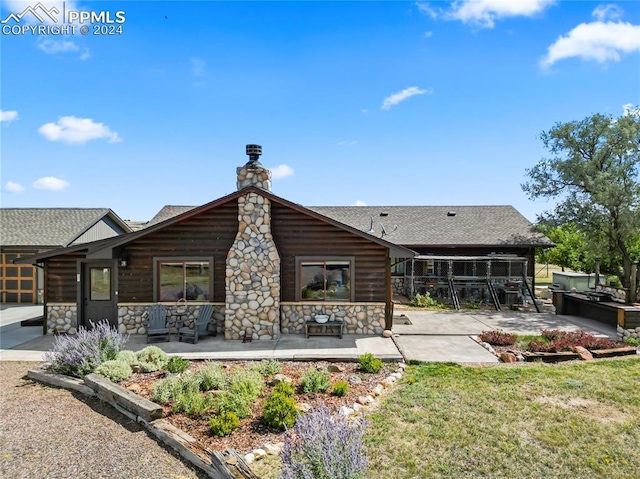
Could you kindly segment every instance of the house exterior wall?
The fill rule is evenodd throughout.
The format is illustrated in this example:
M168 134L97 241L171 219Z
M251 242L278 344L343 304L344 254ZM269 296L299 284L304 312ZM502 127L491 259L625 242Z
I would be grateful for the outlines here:
M272 207L272 233L280 255L282 266L281 293L281 301L292 302L297 301L296 268L296 257L306 256L329 257L343 256L355 258L353 277L352 281L355 287L354 302L385 302L385 277L388 266L387 249L383 246L315 218L309 216L280 204L274 203Z
M127 232L119 226L112 220L106 216L99 221L71 243L72 245L90 242L120 235Z
M385 327L385 303L375 303L311 302L304 303L296 302L282 302L281 307L281 330L283 334L304 334L304 325L307 320L312 320L316 314L327 314L330 320L342 320L345 324L345 333L350 334L381 334Z

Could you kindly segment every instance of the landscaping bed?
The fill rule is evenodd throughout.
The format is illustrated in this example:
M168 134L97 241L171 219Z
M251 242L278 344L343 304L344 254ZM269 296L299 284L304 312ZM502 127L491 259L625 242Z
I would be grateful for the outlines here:
M224 450L230 447L243 455L267 443L276 444L283 441L283 432L268 426L262 421L262 413L265 401L274 389L273 376L266 376L264 389L259 398L252 404L250 416L240 420L239 427L228 436L220 437L214 436L211 432L208 419L213 414L209 413L191 415L174 411L171 404L162 404L163 416L168 422L190 434L210 450ZM326 371L329 367L333 372L329 372L331 387L324 393L302 393L297 387L294 397L299 409L305 410L321 402L337 412L341 406L351 407L360 397L367 396L393 370L393 365L386 363L378 374L360 372L358 363L315 361L313 362L280 362L281 369L280 373L291 379L293 385L299 385L302 377L310 368ZM128 379L118 384L142 397L152 400L152 389L157 382L170 376L165 370L148 373L135 373ZM232 373L238 369L255 367L259 362L233 362L214 362L222 365L225 371ZM332 393L332 386L339 381L346 381L349 389L344 396L339 397ZM210 361L191 361L189 368L184 374L193 374L205 365L215 363Z
M503 331L483 331L476 339L481 345L505 362L528 361L557 362L575 360L590 360L596 358L630 355L637 354L637 347L628 342L623 342L594 336L583 331L569 332L554 330L542 330L540 335L528 336L507 333Z

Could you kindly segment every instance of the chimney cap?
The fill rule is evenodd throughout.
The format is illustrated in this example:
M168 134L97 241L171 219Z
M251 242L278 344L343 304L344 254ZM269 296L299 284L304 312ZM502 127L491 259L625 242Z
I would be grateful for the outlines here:
M249 161L246 166L256 165L261 166L258 160L262 153L262 146L257 144L246 144L246 153L249 157Z

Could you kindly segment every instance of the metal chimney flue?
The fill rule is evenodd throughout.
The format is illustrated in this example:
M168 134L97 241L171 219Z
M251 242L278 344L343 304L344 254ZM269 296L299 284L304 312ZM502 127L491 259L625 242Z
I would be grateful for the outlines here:
M262 146L255 144L246 144L246 153L249 157L249 162L244 166L261 166L258 160L262 153Z

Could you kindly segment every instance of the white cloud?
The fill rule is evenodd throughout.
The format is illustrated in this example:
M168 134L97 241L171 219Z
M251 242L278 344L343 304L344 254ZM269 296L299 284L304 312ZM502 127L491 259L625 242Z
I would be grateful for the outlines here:
M5 191L13 193L20 193L24 191L24 190L23 186L18 183L17 183L9 181L5 184Z
M62 190L70 186L69 183L61 179L53 177L42 177L34 182L33 187L37 189L43 190L58 191Z
M367 109L362 109L361 112L362 114L366 114L365 115L369 113L369 110Z
M619 61L622 53L628 53L640 50L640 25L634 25L624 22L604 22L599 21L590 23L583 23L577 26L564 36L559 37L557 41L548 47L548 52L540 61L540 66L544 68L549 67L558 61L569 58L576 57L586 60L594 60L600 63L604 63L608 61Z
M10 123L18 118L18 112L16 111L10 111L0 110L0 122L6 123Z
M624 11L619 6L612 4L603 4L595 8L591 15L598 21L613 20L617 20L623 17Z
M92 57L91 56L89 48L85 47L81 55L80 55L79 59L83 61L88 59Z
M109 127L101 123L97 123L88 118L79 118L72 116L66 116L60 118L57 123L47 123L39 128L38 132L47 139L51 141L60 141L71 144L83 144L90 140L99 139L107 139L110 143L122 141L117 132L112 132Z
M393 94L385 98L381 107L381 109L385 110L389 110L392 106L396 105L405 100L413 96L428 93L433 93L433 90L423 90L416 86L412 86L401 91Z
M357 144L358 142L357 140L354 140L350 141L339 141L337 142L337 146L349 146Z
M194 57L189 59L191 64L191 72L193 76L198 77L202 77L206 76L206 64L203 60Z
M38 48L48 54L53 54L71 52L79 51L80 48L75 42L67 40L56 40L49 38L47 38L38 43Z
M423 33L426 38L429 38L433 36L433 32L431 31L427 31Z
M557 0L455 0L449 8L435 7L428 3L420 2L415 3L419 10L434 19L441 18L448 20L456 20L484 28L494 28L496 20L511 17L531 17L542 12L549 6L554 4Z
M293 176L294 170L289 166L285 164L282 164L275 167L270 168L272 175L272 179L280 179L288 177Z
M359 199L351 206L367 206L367 203Z

